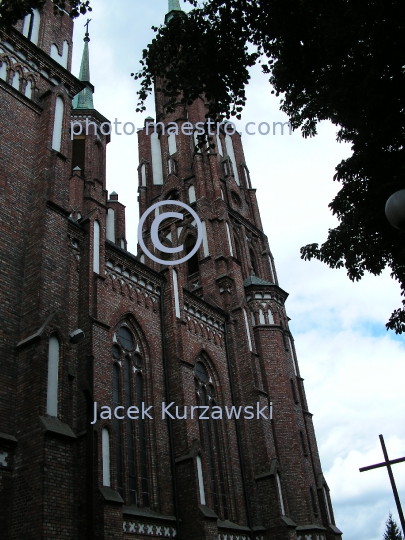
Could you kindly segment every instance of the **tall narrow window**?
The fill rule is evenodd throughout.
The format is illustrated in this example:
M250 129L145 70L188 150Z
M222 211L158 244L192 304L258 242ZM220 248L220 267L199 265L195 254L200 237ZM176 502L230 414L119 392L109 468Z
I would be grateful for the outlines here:
M213 507L217 515L223 519L228 519L228 509L226 492L225 477L226 477L221 444L218 421L210 421L209 415L199 421L200 434L201 444L205 451L206 462L209 475L209 483ZM210 396L212 406L216 405L214 398L215 394L214 386L211 384L209 375L202 361L198 359L195 365L196 400L199 406L208 407L210 403L208 396ZM200 500L202 500L201 491L204 488L201 469L201 474L199 471ZM197 467L199 466L197 459Z
M250 255L251 265L253 273L253 274L257 276L258 274L258 270L257 265L256 258L252 249L249 250Z
M280 478L278 473L277 472L276 477L278 490L280 503L281 509L281 514L284 515L285 515L285 510L284 505Z
M138 421L139 439L140 461L141 484L142 494L143 507L149 507L149 491L148 476L147 455L146 432L145 420L144 420L141 415ZM142 410L142 405L144 401L143 380L142 375L138 372L136 376L136 382L137 404L139 410Z
M66 69L67 68L69 49L69 45L68 43L65 39L63 43L62 53L60 55L56 44L52 44L51 46L50 53L51 58L53 59L61 65Z
M106 223L106 238L111 241L115 243L115 214L113 209L112 208L108 208L107 218Z
M230 254L232 256L234 255L233 250L232 243L231 239L229 226L227 222L226 225L226 230L228 242Z
M85 146L86 142L85 139L85 135L78 135L73 138L72 144L72 162L71 160L72 172L78 166L81 170L81 176L85 176Z
M151 145L152 162L153 178L153 184L158 185L163 185L163 171L162 162L161 145L158 133L155 132L150 135Z
M176 136L174 133L170 133L168 137L169 155L172 155L177 152L176 140Z
M60 152L61 148L62 134L63 120L64 108L64 104L62 98L58 96L56 99L55 109L54 124L53 128L52 149Z
M48 357L48 372L47 395L47 414L51 416L57 417L58 413L58 382L59 360L59 339L54 335L52 335L49 340Z
M19 90L20 86L20 73L17 71L15 71L12 82L12 86L17 90Z
M273 268L272 262L270 256L268 258L269 262L270 272L270 274L272 282L275 282Z
M130 504L136 504L137 500L136 472L135 457L135 445L133 425L133 421L127 415L126 420L126 432L127 437L126 442L126 449L128 464L128 478L129 496ZM124 384L125 404L126 410L132 406L131 387L131 370L132 372L131 360L127 355L124 360Z
M243 166L243 170L245 179L246 186L249 188L251 188L251 186L249 174L246 166Z
M187 261L188 275L190 275L199 272L199 268L198 249L197 252ZM196 242L195 238L193 236L189 235L186 240L185 245L185 250L186 254L188 254L194 249Z
M220 490L221 494L222 506L224 514L224 518L228 520L228 510L226 492L225 482L224 467L223 463L221 447L219 433L218 424L215 420L212 424L213 425L215 445L217 459L219 479L220 483ZM212 403L215 405L215 402Z
M251 340L250 331L247 314L245 308L243 308L244 318L245 322L245 326L248 340L249 348L250 351L252 351L252 344Z
M223 156L223 152L221 140L219 135L216 135L217 146L218 152L220 156Z
M144 162L141 167L141 184L142 186L146 186L146 165Z
M202 241L203 247L203 251L204 257L207 257L209 254L209 248L207 234L206 226L206 222L204 221L202 221L203 240Z
M32 81L30 80L28 80L26 85L25 92L25 96L30 99L31 99L32 95Z
M224 195L223 189L221 187L220 190L222 200L225 200Z
M27 15L24 20L23 29L23 35L33 42L36 46L38 42L40 21L40 15L38 9L32 9L32 13Z
M259 324L265 324L265 320L264 316L263 311L262 309L259 309Z
M7 79L7 63L3 60L0 66L0 77L1 79L6 81Z
M237 185L240 186L240 183L238 173L235 156L234 151L232 138L227 134L225 138L226 147L227 153L231 161L233 168L234 178Z
M173 285L174 294L175 306L175 313L177 318L181 318L180 311L179 295L178 286L177 271L174 269L172 269Z
M116 444L115 452L116 458L116 467L117 487L120 494L122 497L124 495L123 490L123 470L122 447L121 422L118 418L114 415L113 423L115 432ZM118 365L114 362L113 371L113 401L114 409L121 404L120 401L120 373Z
M274 324L274 319L271 311L270 308L269 308L267 312L268 316L268 323L270 324Z
M205 495L204 485L202 468L202 464L201 459L199 455L197 455L196 459L199 489L200 499L200 504L204 505L206 504Z
M103 482L103 486L111 487L110 474L110 441L109 432L107 428L103 428L102 433L102 460Z
M93 271L98 274L100 270L100 226L98 221L94 221L93 242Z
M203 426L205 442L205 446L207 454L209 468L210 474L210 481L211 493L213 500L213 504L215 512L219 515L219 503L218 498L217 483L214 464L214 456L213 451L212 438L210 429L209 420L203 420ZM203 385L201 393L201 403L203 407L207 406L207 399L205 387Z
M191 185L188 190L188 196L190 205L191 204L195 202L196 200L195 188L194 185Z

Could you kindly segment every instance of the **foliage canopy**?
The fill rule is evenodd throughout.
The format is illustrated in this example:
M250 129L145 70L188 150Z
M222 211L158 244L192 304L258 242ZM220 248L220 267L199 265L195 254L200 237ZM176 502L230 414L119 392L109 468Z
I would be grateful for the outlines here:
M360 280L366 271L378 276L386 266L390 267L392 277L400 282L401 296L405 297L405 235L387 222L384 211L386 201L392 193L405 187L405 23L402 0L336 0L329 2L309 0L209 0L197 6L197 0L187 0L194 6L187 15L181 14L172 18L166 26L155 28L156 37L143 53L142 66L134 79L140 79L138 111L143 111L145 99L151 92L155 80L168 98L168 110L172 110L176 101L190 102L204 93L210 104L207 115L213 119L240 115L246 100L245 88L249 80L249 67L259 62L272 87L272 92L281 97L281 110L288 114L293 129L301 128L304 137L316 136L318 121L329 120L338 127L337 140L352 143L352 155L337 165L334 180L342 183L342 188L329 206L340 222L337 227L329 230L326 241L320 246L314 243L301 247L301 257L307 260L315 258L334 268L345 267L350 280ZM405 298L401 307L394 311L386 326L398 333L405 331Z
M0 0L0 26L4 26L8 27L14 25L18 20L22 19L34 9L40 9L44 4L46 0ZM68 2L64 0L53 0L55 14L59 13L61 16L68 9L70 9L69 15L73 18L77 18L80 14L84 14L88 11L91 11L90 0L71 0Z

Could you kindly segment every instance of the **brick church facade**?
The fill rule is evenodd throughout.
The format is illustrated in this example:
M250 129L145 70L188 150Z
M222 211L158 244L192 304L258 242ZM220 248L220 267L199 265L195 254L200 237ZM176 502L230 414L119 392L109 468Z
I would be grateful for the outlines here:
M108 120L94 108L89 69L89 37L86 33L80 78L70 72L73 24L68 16L56 17L50 0L0 37L0 254L1 260L0 351L0 536L6 540L113 539L177 538L187 540L339 540L342 534L335 524L328 486L322 473L313 426L284 305L288 295L278 284L274 262L262 225L239 134L225 124L213 139L214 148L196 147L193 131L184 135L180 126L205 122L206 104L202 99L166 115L163 96L156 94L156 119L147 118L139 136L138 188L140 216L155 202L179 200L195 211L201 221L202 243L187 263L175 264L180 255L156 251L152 245L152 222L163 212L182 212L183 219L172 217L161 222L158 239L166 248L182 245L189 254L196 244L198 224L187 208L167 204L151 213L144 223L143 238L147 249L169 264L154 262L139 248L136 256L126 250L125 209L115 192L107 193L105 171ZM179 2L170 0L168 18L179 14ZM76 122L77 134L70 140L71 121ZM178 126L178 133L167 133L169 122ZM87 120L90 134L78 133ZM173 404L163 419L162 404Z

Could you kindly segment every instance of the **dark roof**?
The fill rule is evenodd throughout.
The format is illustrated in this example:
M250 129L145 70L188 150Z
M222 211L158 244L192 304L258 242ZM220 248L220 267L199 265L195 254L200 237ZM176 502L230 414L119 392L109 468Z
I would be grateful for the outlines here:
M275 284L268 281L258 277L254 275L253 275L248 278L244 280L244 287L247 287L251 285L273 285Z

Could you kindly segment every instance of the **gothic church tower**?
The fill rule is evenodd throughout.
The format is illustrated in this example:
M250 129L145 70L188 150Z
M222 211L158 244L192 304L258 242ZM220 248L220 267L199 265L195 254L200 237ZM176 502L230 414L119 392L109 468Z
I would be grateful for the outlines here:
M178 538L182 540L339 540L342 534L335 524L329 490L322 473L313 426L284 305L288 295L278 284L273 257L262 227L259 210L239 135L226 123L213 138L214 148L197 148L193 125L206 120L207 105L202 97L188 107L179 103L174 113L164 113L162 96L156 92L156 131L149 117L139 134L139 196L140 216L155 203L171 200L175 204L160 206L160 212L180 211L184 217L162 220L158 238L165 247L183 246L189 254L197 242L197 224L192 214L174 201L182 202L195 212L202 222L202 243L187 262L175 264L180 255L157 251L152 244L151 225L159 215L159 208L146 219L142 237L148 250L169 264L154 262L140 248L136 256L127 251L124 208L115 192L106 191L105 156L110 139L107 119L95 109L90 74L90 35L87 27L79 79L71 74L72 22L68 16L55 17L51 0L0 37L0 222L1 284L0 321L0 529L7 540ZM170 0L166 21L182 14L178 0ZM198 419L198 407L204 407L209 415ZM162 419L162 403L173 404ZM177 133L168 133L168 125L177 126Z

